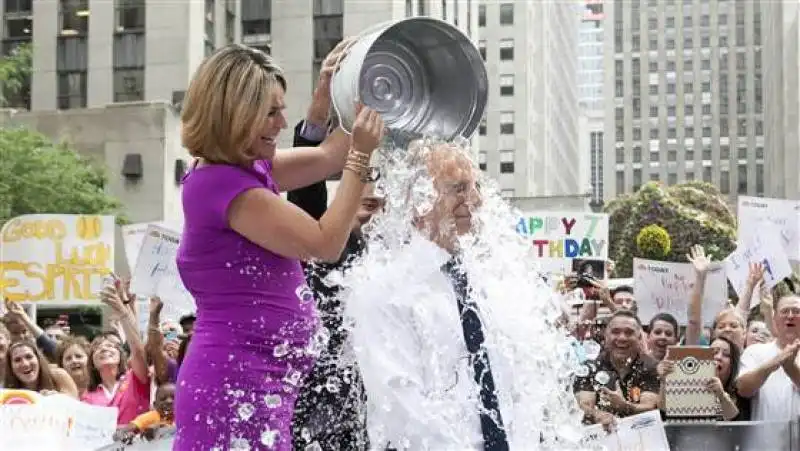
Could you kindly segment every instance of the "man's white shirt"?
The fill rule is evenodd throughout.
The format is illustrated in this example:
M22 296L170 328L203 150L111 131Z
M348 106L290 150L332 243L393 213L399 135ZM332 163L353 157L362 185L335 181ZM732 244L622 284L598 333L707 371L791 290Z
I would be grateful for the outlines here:
M751 414L751 421L788 421L800 415L800 390L793 383L782 367L780 367L770 375L752 399ZM747 347L742 354L740 365L739 375L756 369L778 355L780 351L776 341L756 344Z

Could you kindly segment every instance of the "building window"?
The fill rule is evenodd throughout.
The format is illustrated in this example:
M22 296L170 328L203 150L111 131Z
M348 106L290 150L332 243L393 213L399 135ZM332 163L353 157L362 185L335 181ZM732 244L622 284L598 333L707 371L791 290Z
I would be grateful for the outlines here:
M514 96L514 75L500 75L500 96Z
M756 196L763 196L764 192L764 169L762 164L756 164Z
M215 25L215 0L205 0L205 32L204 53L206 57L211 55L216 48Z
M675 173L669 173L667 182L668 186L671 186L677 184L677 174Z
M729 194L730 190L730 186L729 173L727 170L721 170L720 173L720 190L722 194Z
M499 20L501 25L514 25L514 7L513 3L504 3L500 5L500 15Z
M426 14L426 5L424 0L418 0L417 9L418 16L425 16ZM336 0L336 1L341 3L341 1L340 0ZM319 0L314 0L317 1Z
M616 174L616 192L619 193L624 193L624 172L622 171L617 171Z
M702 178L704 182L711 183L712 179L712 168L709 166L704 166L703 169L703 173Z
M510 135L514 134L515 130L514 123L514 112L500 112L500 134Z
M486 25L486 5L482 4L478 6L478 26L481 27L485 27Z
M484 117L481 121L479 125L479 135L484 137L487 133L487 119Z
M260 50L270 53L271 37L271 8L272 0L250 0L245 2L241 2L241 19L242 43Z
M479 170L485 171L487 168L487 152L485 151L480 151L478 157Z
M738 172L737 176L738 180L738 191L737 189L738 194L747 194L747 169L746 165L738 165Z
M478 46L479 52L484 62L486 59L487 45L485 40L480 40Z
M729 160L730 158L730 149L729 145L723 145L721 146L720 147L720 160Z
M114 38L114 102L121 102L140 101L144 100L145 55L145 32L130 32L128 33L117 33Z
M60 37L57 43L57 104L59 109L85 108L87 103L87 67L88 63L87 46L87 38L82 36Z
M500 150L500 173L514 173L514 150Z
M144 31L146 23L145 0L115 0L115 32Z
M312 80L314 88L318 80L322 62L325 58L343 38L343 0L314 0L313 11L314 16L313 19L314 27L313 31L314 47L314 60L312 69L314 76Z
M500 60L506 61L510 61L514 59L514 39L501 39L499 44L500 50Z
M406 0L405 3L405 14L406 18L412 17L414 16L413 5L413 0ZM267 1L271 3L271 0L267 0ZM244 2L242 6L244 7L244 3L248 2Z
M59 0L59 28L61 36L85 36L88 32L89 9L88 0Z

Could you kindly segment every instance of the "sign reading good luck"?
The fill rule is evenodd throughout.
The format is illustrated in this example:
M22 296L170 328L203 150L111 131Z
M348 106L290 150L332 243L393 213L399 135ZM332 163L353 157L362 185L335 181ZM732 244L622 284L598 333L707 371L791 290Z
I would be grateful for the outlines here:
M16 302L93 302L98 300L97 294L102 288L104 277L113 271L114 259L114 217L89 215L56 215L44 214L20 216L10 220L0 230L0 296Z
M608 259L608 238L609 218L607 214L599 214L579 212L535 212L526 215L519 219L516 228L518 233L530 239L535 257L541 260L544 267L549 270L567 272L571 270L571 259L604 260Z

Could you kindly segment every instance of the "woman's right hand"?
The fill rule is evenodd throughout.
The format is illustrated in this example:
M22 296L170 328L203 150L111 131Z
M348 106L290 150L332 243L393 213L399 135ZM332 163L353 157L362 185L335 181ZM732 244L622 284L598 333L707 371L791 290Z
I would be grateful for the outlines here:
M357 117L353 126L351 140L351 146L356 151L370 156L378 146L383 138L384 132L384 123L378 112L366 106L359 105Z
M659 377L662 381L670 374L674 371L675 367L675 361L663 360L658 363L656 370Z

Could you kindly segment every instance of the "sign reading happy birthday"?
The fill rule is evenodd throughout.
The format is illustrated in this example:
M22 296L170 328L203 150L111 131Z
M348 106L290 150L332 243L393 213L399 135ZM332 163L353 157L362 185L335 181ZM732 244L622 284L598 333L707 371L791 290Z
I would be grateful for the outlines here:
M115 226L114 217L90 215L61 215L43 214L20 216L10 220L0 229L0 296L16 302L42 302L75 303L96 302L103 283L103 278L113 271Z
M594 260L606 260L608 256L608 241L609 215L581 212L533 212L520 218L516 226L517 232L529 240L533 248L534 257L539 259L544 271L566 273L571 271L571 263L573 259Z

